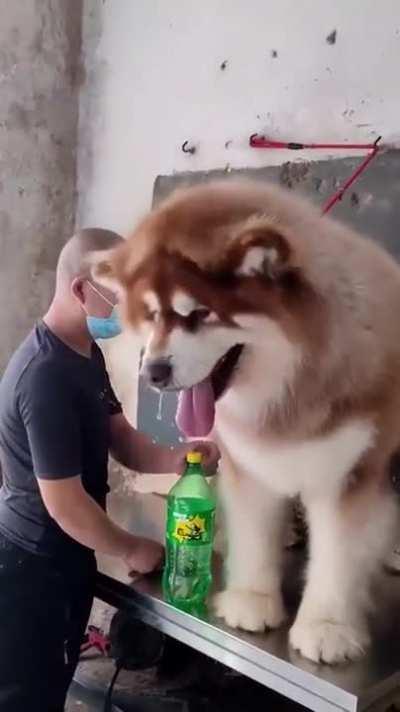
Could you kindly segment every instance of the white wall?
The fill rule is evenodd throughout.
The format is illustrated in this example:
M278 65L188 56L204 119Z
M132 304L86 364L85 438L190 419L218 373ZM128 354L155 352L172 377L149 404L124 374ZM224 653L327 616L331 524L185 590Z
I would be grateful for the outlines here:
M251 132L263 130L276 137L301 140L371 140L381 133L388 141L399 136L400 94L397 86L400 55L400 0L279 0L142 0L106 0L86 0L85 43L88 78L81 100L80 203L80 222L104 224L121 231L129 231L138 216L149 207L153 182L157 174L226 166L256 166L293 159L293 154L251 150L246 143ZM179 148L185 139L194 140L199 149L194 157L184 155ZM337 42L329 46L325 37L336 28ZM224 59L228 63L224 72L219 68ZM271 57L272 50L279 52L276 58ZM233 141L227 150L224 142Z
M372 140L381 133L387 141L397 140L400 109L398 74L400 55L400 0L253 0L85 0L84 35L86 82L81 94L79 168L79 224L95 224L126 233L150 205L153 183L157 174L222 167L229 163L234 167L257 166L294 159L293 153L257 151L248 147L248 136L257 130L287 140ZM128 347L123 339L112 343L111 365L115 382L132 417L134 413L138 344ZM187 138L198 145L196 156L183 155L180 146ZM336 28L336 44L327 44L326 37ZM224 60L228 63L224 71L219 67Z

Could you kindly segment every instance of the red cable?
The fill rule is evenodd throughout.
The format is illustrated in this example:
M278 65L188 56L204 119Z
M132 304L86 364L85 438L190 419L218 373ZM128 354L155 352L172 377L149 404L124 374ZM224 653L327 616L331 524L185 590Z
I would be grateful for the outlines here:
M379 151L379 147L376 145L371 152L364 160L347 180L343 185L328 201L323 207L322 214L326 214L337 202L341 201L342 198L347 189L349 188L366 168L367 166L373 159Z
M352 143L314 143L288 142L274 141L264 136L260 136L257 134L253 134L249 140L249 145L254 148L281 149L297 150L310 149L358 149L363 150L372 149L375 147L375 143L362 144Z
M249 145L254 148L283 149L295 150L312 149L367 149L371 151L348 179L328 201L323 208L322 214L326 214L335 204L341 200L346 191L362 173L377 154L379 150L378 144L381 138L379 136L373 144L352 144L348 143L342 144L315 144L317 143L308 144L293 142L284 142L274 141L254 133L249 140Z

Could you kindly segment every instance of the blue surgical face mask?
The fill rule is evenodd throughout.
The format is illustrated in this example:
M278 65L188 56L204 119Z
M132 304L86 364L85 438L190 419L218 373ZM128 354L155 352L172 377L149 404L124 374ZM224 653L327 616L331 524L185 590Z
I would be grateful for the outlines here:
M115 337L122 333L122 329L118 314L115 307L109 317L103 317L87 316L86 319L87 327L90 334L94 340L103 339L107 339Z
M89 286L108 304L113 307L113 309L109 317L99 317L88 315L86 317L87 329L94 340L114 338L122 333L122 328L118 314L115 306L88 281Z

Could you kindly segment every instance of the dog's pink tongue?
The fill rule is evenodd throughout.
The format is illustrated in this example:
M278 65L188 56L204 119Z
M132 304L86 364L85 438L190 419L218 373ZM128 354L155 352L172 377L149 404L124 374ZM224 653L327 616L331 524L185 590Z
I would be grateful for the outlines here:
M210 379L206 380L188 389L181 391L179 395L178 404L176 415L176 423L181 432L188 437L204 437L208 435L212 429L214 423L215 411L215 405L214 394Z

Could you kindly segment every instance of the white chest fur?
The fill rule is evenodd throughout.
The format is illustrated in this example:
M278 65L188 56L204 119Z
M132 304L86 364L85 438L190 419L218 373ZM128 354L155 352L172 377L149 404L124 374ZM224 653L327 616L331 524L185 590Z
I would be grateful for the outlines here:
M311 496L322 492L334 494L341 486L344 479L358 461L360 457L373 443L375 431L373 426L369 421L360 419L350 421L327 435L300 442L271 441L263 438L260 434L240 431L238 427L217 417L216 430L219 440L228 453L238 472L255 478L277 493L288 496L293 496L299 493Z

